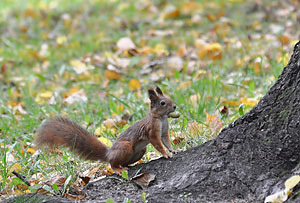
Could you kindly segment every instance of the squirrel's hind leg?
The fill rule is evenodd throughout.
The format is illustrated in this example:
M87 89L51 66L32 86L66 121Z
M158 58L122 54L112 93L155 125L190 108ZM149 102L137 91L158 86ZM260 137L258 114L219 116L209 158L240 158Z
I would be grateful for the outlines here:
M133 164L134 163L140 160L144 155L146 151L146 146L145 148L139 151L134 153L130 160L129 160L127 165Z
M130 142L128 141L119 141L115 143L108 151L107 157L110 164L112 168L115 172L119 174L124 170L127 170L123 168L121 168L128 165L128 160L130 160L133 155L133 148Z

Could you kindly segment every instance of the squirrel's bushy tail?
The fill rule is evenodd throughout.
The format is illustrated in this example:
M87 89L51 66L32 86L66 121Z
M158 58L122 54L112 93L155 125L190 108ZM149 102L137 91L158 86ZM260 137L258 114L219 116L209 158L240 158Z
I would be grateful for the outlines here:
M108 148L102 143L94 136L92 135L86 130L71 120L67 118L61 117L55 117L44 122L40 127L37 133L36 142L37 146L47 145L48 147L52 148L56 146L63 146L67 147L71 150L73 150L79 154L83 158L91 160L98 160L107 161L107 156L106 156Z

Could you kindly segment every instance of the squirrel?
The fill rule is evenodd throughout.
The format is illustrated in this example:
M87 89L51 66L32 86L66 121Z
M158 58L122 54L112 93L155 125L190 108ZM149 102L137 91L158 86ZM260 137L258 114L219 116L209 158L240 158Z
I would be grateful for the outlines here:
M146 151L146 147L150 143L166 158L172 158L172 153L176 153L169 140L169 124L168 119L170 116L169 114L175 111L177 105L167 96L165 96L160 88L157 85L154 91L153 87L148 89L148 95L151 102L148 114L145 118L135 123L120 134L116 140L110 148L103 144L93 135L70 119L63 117L56 117L43 122L37 132L36 142L37 146L41 146L46 145L51 148L55 146L64 146L78 153L82 158L90 160L100 160L105 162L109 162L112 168L116 173L120 174L127 166L136 162L142 158ZM167 153L163 146L165 146L171 153Z

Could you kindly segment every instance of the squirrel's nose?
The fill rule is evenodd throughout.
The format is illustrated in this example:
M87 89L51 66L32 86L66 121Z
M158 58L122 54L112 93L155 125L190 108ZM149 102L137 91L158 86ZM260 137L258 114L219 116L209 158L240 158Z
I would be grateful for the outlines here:
M176 104L173 104L173 108L175 111L176 108Z

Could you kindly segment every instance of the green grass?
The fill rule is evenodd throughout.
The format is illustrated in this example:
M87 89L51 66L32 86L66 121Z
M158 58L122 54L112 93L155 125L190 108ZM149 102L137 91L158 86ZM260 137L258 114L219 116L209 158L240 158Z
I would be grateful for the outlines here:
M283 7L280 1L263 1L255 12L250 11L255 7L252 1L198 1L199 9L184 13L182 6L183 1L154 1L152 8L143 1L117 1L83 0L69 1L55 0L49 1L27 0L0 0L0 141L1 145L0 162L0 189L2 194L17 188L19 184L13 185L11 170L17 163L21 168L20 173L26 176L28 180L35 180L34 175L38 174L41 180L49 179L55 172L66 177L72 176L71 182L76 182L79 173L92 167L91 163L82 161L66 150L60 155L43 152L38 159L26 150L32 145L36 131L43 120L56 115L64 115L87 127L90 132L94 132L106 119L126 112L132 116L129 125L141 119L147 114L148 108L145 102L147 95L146 89L150 86L159 85L175 102L181 115L179 119L170 120L172 134L184 138L183 142L173 147L184 149L196 146L212 138L210 127L206 120L208 114L215 114L226 126L241 115L239 111L240 99L244 97L257 100L266 93L279 75L286 64L300 30L294 14L278 18L273 13L265 20L259 16L264 12L263 6L278 10ZM140 52L146 47L164 46L168 53L167 55L160 55L155 52L131 56L124 53L116 54L118 50L116 44L121 37L130 37ZM121 80L111 80L107 87L103 86L105 79L105 70L113 56L130 59L130 64L125 70L121 69ZM221 45L222 57L216 61L197 56L200 51L195 45L198 38L208 43L216 42ZM166 60L171 56L177 55L182 59L183 69L179 71L172 65L158 65L152 74L141 75L143 65L156 60ZM83 90L88 100L71 104L64 103L65 96L73 87ZM86 74L78 75L70 65L70 60L80 60L93 68L88 70ZM293 25L295 29L284 32L272 33L270 25L275 24L283 27L288 19ZM55 95L55 104L49 104L47 99L37 103L38 94L51 91ZM141 81L141 96L135 91L130 91L129 82L132 78ZM175 33L170 36L149 36L150 30L171 30ZM163 19L170 7L178 9L181 15ZM200 135L191 133L190 124L197 121L201 129ZM128 125L117 129L115 133L103 135L113 141ZM282 46L278 38L285 33L291 41ZM228 115L221 115L219 111L225 103L229 110ZM178 55L180 47L186 47L187 55ZM199 100L194 105L190 98L200 94ZM194 70L190 71L188 65L192 60L196 63ZM246 102L244 112L248 111L253 107ZM102 58L105 62L95 62L94 56ZM159 81L151 80L155 76L161 77ZM157 151L149 145L148 152ZM16 106L28 113L20 113ZM227 104L226 101L235 101L233 105ZM217 20L211 20L209 15L215 16ZM125 106L123 111L117 107L121 105ZM275 38L267 39L268 34ZM198 16L198 21L191 21ZM104 91L106 97L102 97Z

